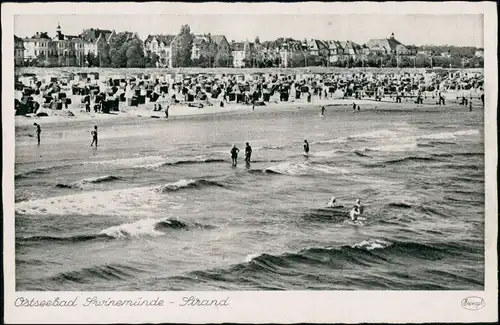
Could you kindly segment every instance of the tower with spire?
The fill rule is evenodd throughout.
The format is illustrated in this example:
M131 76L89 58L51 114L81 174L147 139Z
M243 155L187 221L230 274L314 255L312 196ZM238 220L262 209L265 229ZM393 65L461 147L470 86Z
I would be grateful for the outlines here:
M59 40L63 40L63 35L61 29L61 25L60 27L59 21L56 29L56 39Z

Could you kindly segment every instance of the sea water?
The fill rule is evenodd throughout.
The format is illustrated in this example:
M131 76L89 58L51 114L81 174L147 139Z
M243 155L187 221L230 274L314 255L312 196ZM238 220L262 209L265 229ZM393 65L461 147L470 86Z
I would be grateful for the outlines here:
M296 108L272 112L263 107L252 112L194 116L168 120L132 118L109 119L99 124L99 148L90 148L92 123L80 121L44 126L42 118L42 144L37 148L32 128L16 127L15 204L16 290L357 290L380 289L413 290L481 290L484 285L484 135L482 110L468 111L460 107L432 107L407 110L393 106L390 110L376 109L353 113L349 108L327 108L326 118L318 116L319 108ZM358 198L365 207L363 221L349 222L349 210ZM230 149L234 143L241 151L238 166L231 167ZM243 159L245 141L253 147L252 162L247 166ZM325 207L332 195L345 207L333 212ZM305 138L310 142L311 153L304 157L302 145Z

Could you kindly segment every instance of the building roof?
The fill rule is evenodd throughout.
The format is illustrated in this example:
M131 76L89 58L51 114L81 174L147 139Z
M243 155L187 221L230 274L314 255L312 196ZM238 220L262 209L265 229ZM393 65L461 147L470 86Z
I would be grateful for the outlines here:
M244 51L244 43L242 42L232 42L231 45L231 51Z
M202 35L195 35L193 39L193 44L196 45L200 45L204 43L208 43L209 41L210 40L206 37Z
M223 35L209 35L210 39L217 45L221 45L220 44L225 38L225 36Z
M81 38L86 41L94 43L101 35L108 41L113 31L90 28L91 29L84 30L80 35Z
M392 34L390 38L379 39L375 39L369 40L366 44L370 49L377 48L383 49L387 52L393 52L400 49L406 49L406 47L401 43L394 38L394 34Z
M340 42L339 41L331 40L327 40L329 41L324 41L324 42L328 48L328 49L332 50L339 49L337 50L342 50L343 48Z
M175 37L175 35L161 35L157 34L159 35L148 35L148 36L145 41L145 43L150 42L154 39L155 39L160 43L164 43L164 45L169 46Z
M43 39L50 40L51 38L49 37L47 32L35 32L37 33L30 38L26 38L29 39Z

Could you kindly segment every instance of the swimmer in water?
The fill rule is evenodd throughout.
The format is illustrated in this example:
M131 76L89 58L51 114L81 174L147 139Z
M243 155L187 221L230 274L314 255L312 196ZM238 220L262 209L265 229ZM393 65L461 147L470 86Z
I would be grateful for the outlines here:
M335 196L332 196L329 202L328 201L327 207L333 208L337 206L336 204L336 200Z
M364 207L361 205L360 200L361 199L357 199L356 202L355 206L358 208L359 214L363 214L364 210Z
M357 199L355 205L351 211L350 212L350 216L352 221L357 221L358 216L362 214L364 209L360 202L360 199Z
M352 221L357 221L357 218L360 213L359 210L360 209L356 206L354 206L352 210L350 212L350 216Z

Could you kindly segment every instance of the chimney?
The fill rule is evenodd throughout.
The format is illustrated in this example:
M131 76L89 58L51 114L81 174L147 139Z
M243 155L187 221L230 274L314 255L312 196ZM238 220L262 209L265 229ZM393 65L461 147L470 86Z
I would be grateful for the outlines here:
M396 38L394 37L394 33L391 33L391 39L392 39Z

